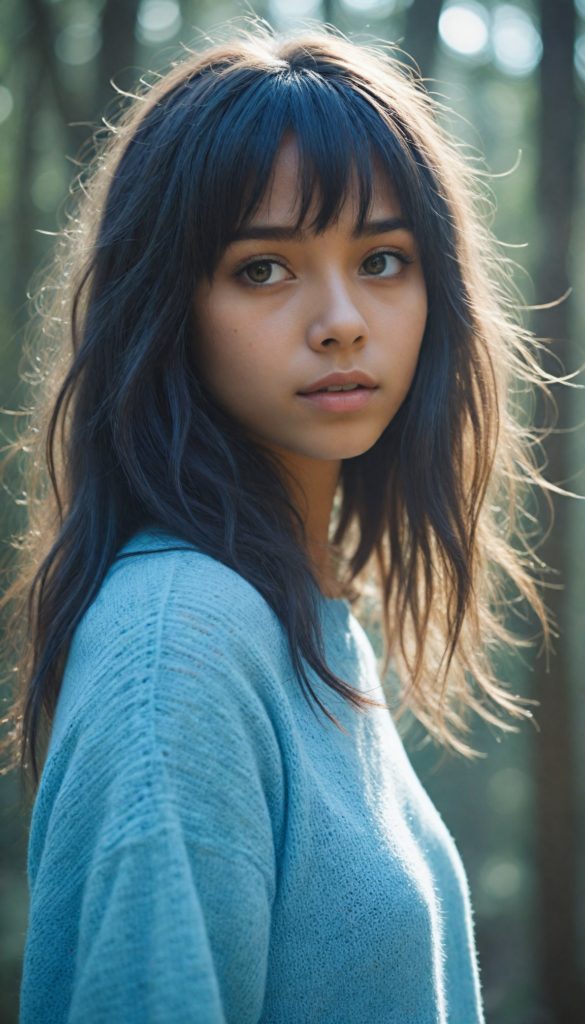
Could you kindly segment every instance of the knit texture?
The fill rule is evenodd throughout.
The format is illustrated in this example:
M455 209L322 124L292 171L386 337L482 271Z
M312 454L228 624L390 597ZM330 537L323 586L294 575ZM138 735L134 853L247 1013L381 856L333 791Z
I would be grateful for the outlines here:
M471 1024L483 1021L466 878L452 839L412 769L388 710L356 712L316 678L315 689L346 730L342 731L309 706L295 678L282 626L256 590L230 569L199 552L162 550L182 542L151 530L135 537L124 551L157 551L117 561L77 630L71 646L47 759L33 813L29 851L30 916L21 995L21 1024ZM331 668L358 689L383 700L372 647L344 601L322 600L326 654Z

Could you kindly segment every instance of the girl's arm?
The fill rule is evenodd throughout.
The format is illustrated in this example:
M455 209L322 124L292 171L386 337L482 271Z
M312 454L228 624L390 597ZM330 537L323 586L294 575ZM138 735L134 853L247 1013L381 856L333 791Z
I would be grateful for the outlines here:
M71 650L59 715L34 814L30 853L31 913L23 977L21 1024L98 1024L134 1021L170 1024L252 1024L260 1018L263 1000L272 904L275 890L275 832L282 810L282 769L277 741L257 685L271 673L262 649L261 618L270 615L256 593L228 570L199 555L165 555L129 560L135 564L115 570L78 632Z

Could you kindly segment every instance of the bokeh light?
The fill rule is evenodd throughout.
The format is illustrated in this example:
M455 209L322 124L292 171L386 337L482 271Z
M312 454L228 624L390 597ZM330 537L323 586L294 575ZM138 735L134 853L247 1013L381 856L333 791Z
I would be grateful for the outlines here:
M576 72L581 80L585 83L585 34L581 34L577 39L575 45L575 51L574 60Z
M342 7L346 9L349 13L376 18L381 18L386 17L395 12L398 5L397 0L342 0Z
M506 74L518 77L529 75L535 70L542 56L542 43L540 35L527 11L515 5L503 4L496 8L493 13L492 37L493 57L495 66Z
M469 58L481 58L487 56L489 37L489 18L487 10L483 5L472 0L468 0L464 3L456 3L444 8L439 18L439 30L440 38L447 48L461 56Z
M101 36L95 24L89 21L72 23L64 28L58 36L55 43L55 51L57 56L63 63L74 66L84 65L93 59L99 51L101 46Z
M4 122L9 117L13 110L14 104L12 93L6 86L0 86L0 123Z
M491 131L497 134L498 138L503 139L511 137L516 137L522 128L526 113L525 105L522 97L512 83L505 82L500 79L486 82L481 98L484 115Z
M139 41L148 45L153 45L169 41L178 33L182 24L181 10L176 0L142 0L138 12L136 34Z
M41 172L32 183L31 192L31 198L36 208L45 213L55 211L66 191L67 186L66 179L62 171L56 168L50 168Z
M488 804L498 813L504 815L515 814L525 807L532 795L532 789L530 777L524 772L514 767L508 767L499 770L490 778L487 789Z
M506 901L512 899L518 895L525 881L525 871L523 865L516 860L496 857L487 860L480 871L480 884L486 895L497 901Z
M514 4L499 4L490 13L485 5L474 0L447 4L442 11L439 22L440 39L449 51L473 63L485 63L491 58L497 69L507 75L515 77L528 76L535 70L542 56L542 41L538 30L529 13L521 7Z
M295 22L318 17L321 12L321 4L320 0L269 0L268 8L269 12L269 20L274 23L278 28L287 28Z

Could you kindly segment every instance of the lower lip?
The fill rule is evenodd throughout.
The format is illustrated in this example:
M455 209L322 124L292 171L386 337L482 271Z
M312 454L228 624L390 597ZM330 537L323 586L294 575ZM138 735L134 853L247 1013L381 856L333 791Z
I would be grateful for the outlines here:
M328 412L341 413L357 411L363 409L371 400L377 388L359 388L349 391L332 392L320 391L309 393L299 393L299 397Z

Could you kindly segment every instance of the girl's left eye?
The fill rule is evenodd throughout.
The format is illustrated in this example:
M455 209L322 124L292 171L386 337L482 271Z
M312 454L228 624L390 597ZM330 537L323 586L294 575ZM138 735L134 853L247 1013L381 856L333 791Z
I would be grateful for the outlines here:
M359 271L364 275L386 278L396 276L402 268L402 262L396 255L386 252L377 252L367 257L363 262Z
M286 268L274 260L264 259L247 265L242 272L248 281L256 285L277 283L284 280L287 276Z

